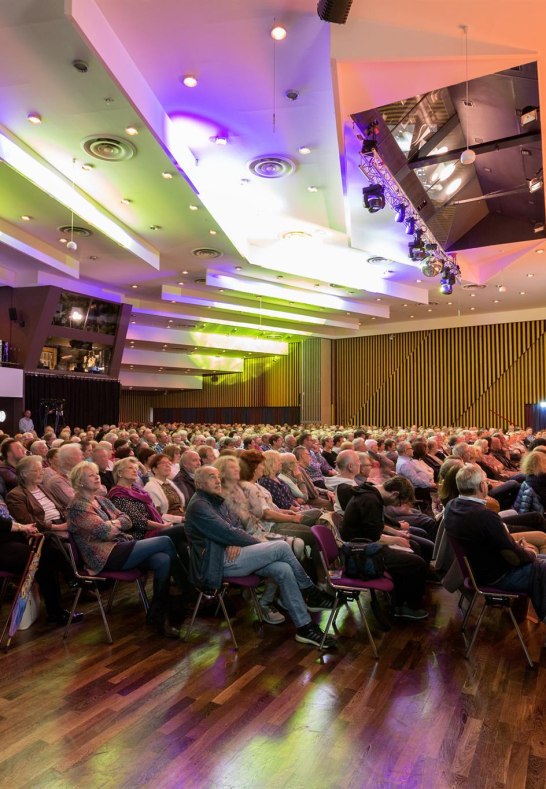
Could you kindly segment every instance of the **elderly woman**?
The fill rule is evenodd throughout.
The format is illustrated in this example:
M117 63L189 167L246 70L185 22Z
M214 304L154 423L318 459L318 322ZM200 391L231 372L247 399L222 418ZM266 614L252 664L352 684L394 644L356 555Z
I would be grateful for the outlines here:
M285 510L291 513L299 514L300 506L292 495L288 487L278 476L282 466L282 456L277 452L272 449L263 453L263 475L257 479L258 485L266 489L270 494L272 500L278 509ZM292 517L292 521L305 524L309 526L315 524L322 513L320 509L307 509L300 517L296 519ZM240 457L245 460L244 452Z
M297 458L294 454L288 452L280 454L281 468L277 478L282 482L287 485L293 498L297 504L303 504L308 501L309 495Z
M172 462L166 454L156 454L149 460L150 478L144 489L150 496L154 505L162 517L163 521L172 524L181 523L184 519L185 500L182 491L172 482Z
M116 508L127 515L131 522L131 534L136 540L156 536L160 534L169 537L173 543L183 566L187 571L188 565L188 545L183 525L172 525L166 521L156 507L149 493L137 485L139 461L135 458L126 458L115 462L113 470L113 474L115 485L110 490L107 495Z
M170 575L182 590L185 583L184 574L172 542L165 535L139 541L130 535L132 524L130 518L119 510L107 499L97 495L101 487L98 466L83 460L71 470L70 479L76 493L68 509L68 528L74 539L87 569L93 575L99 575L101 571L127 570L136 568L149 569L154 571L153 596L146 622L155 627L159 633L168 637L179 637L179 631L166 625Z
M18 461L16 466L17 486L6 495L6 503L10 513L15 520L24 524L34 523L40 531L49 530L66 530L66 511L60 500L56 498L55 493L47 492L43 485L43 472L42 457L34 455L25 457Z
M180 470L180 460L182 453L181 446L174 443L171 443L166 446L163 452L163 455L167 456L171 462L171 479L174 479Z

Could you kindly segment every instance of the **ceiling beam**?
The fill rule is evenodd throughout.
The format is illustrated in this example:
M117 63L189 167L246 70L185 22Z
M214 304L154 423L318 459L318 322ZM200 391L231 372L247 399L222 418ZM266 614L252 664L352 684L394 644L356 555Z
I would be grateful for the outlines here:
M512 136L470 146L476 155L493 152L519 145L535 143L541 141L541 132L534 132ZM426 166L431 166L459 159L466 148L460 148L444 153L426 157L419 157L408 162L408 167L413 170Z

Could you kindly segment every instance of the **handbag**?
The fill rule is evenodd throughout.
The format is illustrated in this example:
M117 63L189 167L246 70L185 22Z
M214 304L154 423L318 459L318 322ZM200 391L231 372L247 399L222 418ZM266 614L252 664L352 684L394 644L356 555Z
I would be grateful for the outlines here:
M377 542L369 542L355 541L344 543L341 549L341 555L343 558L345 568L344 573L347 577L365 581L377 579L384 575L386 567L383 552L384 546Z

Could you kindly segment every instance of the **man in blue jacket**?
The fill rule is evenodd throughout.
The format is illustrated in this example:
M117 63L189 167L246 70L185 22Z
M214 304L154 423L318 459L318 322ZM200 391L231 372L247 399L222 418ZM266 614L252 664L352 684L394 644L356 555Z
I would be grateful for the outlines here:
M312 582L296 559L287 543L281 540L268 542L261 542L245 532L240 523L230 515L221 495L221 483L219 471L211 466L203 466L195 471L196 492L187 506L185 524L191 537L192 549L191 573L193 582L197 587L219 589L223 578L253 574L272 579L278 584L282 601L296 627L296 641L320 646L324 632L311 619L309 612L331 609L333 605L332 598L322 593ZM335 639L326 637L324 648L335 646Z

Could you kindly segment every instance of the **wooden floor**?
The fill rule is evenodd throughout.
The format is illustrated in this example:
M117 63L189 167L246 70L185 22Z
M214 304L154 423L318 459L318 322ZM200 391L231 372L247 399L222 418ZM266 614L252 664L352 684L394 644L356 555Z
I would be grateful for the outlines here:
M456 599L436 585L428 589L429 622L397 625L380 639L380 660L376 663L352 613L344 615L338 649L328 654L295 642L290 625L258 627L243 600L235 598L239 613L234 622L241 646L238 653L232 649L225 624L215 619L200 619L189 644L159 638L146 629L138 601L132 589L122 592L110 617L115 644L108 646L94 604L85 604L86 622L73 627L67 644L59 631L38 621L30 630L18 633L8 654L0 653L0 787L202 787L220 789L293 789L379 787L542 787L546 785L546 663L542 650L546 627L526 622L523 629L537 668L529 670L507 620L498 611L484 628L471 662L462 657Z

